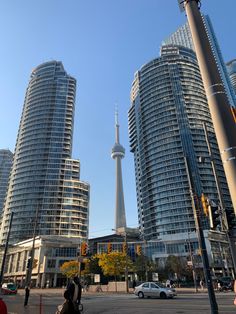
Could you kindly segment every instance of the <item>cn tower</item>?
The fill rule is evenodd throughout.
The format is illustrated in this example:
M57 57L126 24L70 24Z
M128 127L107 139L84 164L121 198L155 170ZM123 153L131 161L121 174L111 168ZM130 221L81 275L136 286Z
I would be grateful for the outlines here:
M115 115L115 144L112 149L111 157L116 160L116 192L115 213L115 231L116 231L120 228L126 228L126 217L125 212L124 195L123 190L122 173L121 160L125 155L125 151L124 147L120 144L119 139L119 131L118 116L118 112L116 112Z

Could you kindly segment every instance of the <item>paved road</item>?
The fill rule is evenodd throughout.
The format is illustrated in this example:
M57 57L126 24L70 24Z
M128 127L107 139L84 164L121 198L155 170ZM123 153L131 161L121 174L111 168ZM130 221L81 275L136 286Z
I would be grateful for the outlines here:
M83 295L82 300L84 307L83 314L142 314L140 313L151 314L155 313L162 314L174 313L179 314L210 314L210 307L207 293L190 294L185 293L179 294L177 298L171 300L151 299L139 299L132 294L114 294L100 293L96 294L88 293ZM40 293L42 293L42 310L41 314L55 314L57 306L63 302L62 291L42 290L32 290L29 302L29 306L26 308L23 307L23 299L24 301L23 291L19 291L18 295L12 296L4 296L4 299L8 307L9 314L40 314L39 299L40 301ZM234 294L230 292L228 293L217 293L216 295L220 314L236 314L236 308L233 304Z

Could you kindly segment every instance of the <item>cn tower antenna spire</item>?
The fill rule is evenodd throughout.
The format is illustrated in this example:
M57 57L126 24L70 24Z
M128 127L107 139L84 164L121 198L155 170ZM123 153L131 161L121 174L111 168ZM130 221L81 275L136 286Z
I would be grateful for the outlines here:
M115 135L115 139L117 144L119 144L119 129L118 114L118 110L116 105L115 118L115 129L116 127Z
M122 174L121 159L124 158L125 154L125 150L121 144L120 145L119 136L119 128L118 115L118 111L116 107L115 116L115 145L113 146L112 151L111 157L115 160L116 164L116 192L115 213L115 228L116 232L119 228L126 228L126 218L125 211L124 196L123 189Z

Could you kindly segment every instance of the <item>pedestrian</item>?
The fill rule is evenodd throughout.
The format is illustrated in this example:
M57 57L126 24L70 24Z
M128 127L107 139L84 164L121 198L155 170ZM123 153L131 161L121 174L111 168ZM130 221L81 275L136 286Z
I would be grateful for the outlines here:
M68 289L69 294L74 306L74 308L78 313L79 311L79 306L81 303L82 286L81 286L79 277L77 276L76 275L73 279L73 280L69 285L67 291Z
M28 286L25 286L25 293L24 306L27 306L30 292L30 290Z
M168 287L169 289L170 285L170 280L168 278L166 281L166 287Z
M7 307L5 303L1 297L0 298L0 313L3 314L7 314Z
M201 290L204 290L204 284L202 279L201 278L200 283Z
M132 287L134 291L135 290L136 284L135 278L132 283Z
M58 311L57 309L56 314L73 314L80 313L75 311L73 303L70 297L70 294L68 290L67 289L64 293L64 296L65 300L63 304L58 306Z

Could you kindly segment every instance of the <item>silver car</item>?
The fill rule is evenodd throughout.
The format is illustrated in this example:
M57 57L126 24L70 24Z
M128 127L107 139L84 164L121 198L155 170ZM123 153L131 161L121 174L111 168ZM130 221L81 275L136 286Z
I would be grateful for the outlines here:
M139 298L150 297L159 297L163 299L170 298L172 298L177 295L174 289L164 287L162 284L154 282L145 282L135 288L134 294L138 296Z

